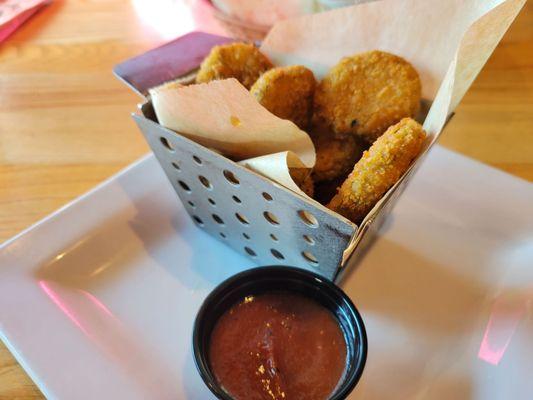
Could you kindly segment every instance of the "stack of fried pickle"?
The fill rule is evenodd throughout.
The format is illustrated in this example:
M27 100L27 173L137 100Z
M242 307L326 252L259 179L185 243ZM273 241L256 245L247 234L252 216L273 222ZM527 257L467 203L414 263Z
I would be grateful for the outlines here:
M421 149L426 136L420 124L413 119L419 110L421 95L421 83L417 72L411 64L396 55L380 51L371 51L344 58L328 72L318 84L312 71L301 65L274 67L270 60L253 45L244 43L233 43L214 47L202 63L196 78L197 83L207 82L215 79L235 78L252 93L261 105L278 117L290 120L311 135L317 154L317 162L311 174L294 174L293 178L309 196L317 192L316 198L332 210L357 223L361 221L389 188L402 176Z

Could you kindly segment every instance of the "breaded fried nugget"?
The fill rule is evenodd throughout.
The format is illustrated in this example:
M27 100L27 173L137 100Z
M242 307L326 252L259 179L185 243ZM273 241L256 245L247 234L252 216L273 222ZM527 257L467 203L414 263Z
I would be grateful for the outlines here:
M364 150L363 145L354 137L350 135L344 138L335 138L328 130L315 130L311 136L316 152L316 162L313 171L313 177L315 182L319 182L333 180L339 177L344 176L353 168L355 163L361 156Z
M302 191L310 197L313 198L314 194L314 182L310 173L300 184L299 186Z
M353 171L341 186L327 207L351 220L356 223L360 222L389 188L395 184L408 168L414 158L419 154L426 136L420 124L410 118L405 118L395 125L391 126L381 137L376 140L369 150L364 153L361 159L355 166Z
M300 65L280 67L271 69L263 74L255 83L250 90L257 100L262 105L273 114L281 118L291 120L302 129L306 129L309 124L313 109L313 98L316 85L316 81L312 71L305 67Z
M203 61L196 77L196 82L199 83L207 82L218 79L235 78L244 86L249 89L259 77L264 72L273 67L269 59L258 50L253 44L241 43L234 43L212 47L210 53Z
M306 194L310 197L314 197L314 183L311 175L308 169L302 168L290 168L289 171L292 178L299 188Z
M421 83L417 72L412 65L400 57L381 51L371 51L342 59L336 66L331 69L317 87L315 95L315 116L330 126L337 136L345 136L349 134L359 135L371 144L376 139L390 126L396 123L405 117L414 117L419 110L421 95Z

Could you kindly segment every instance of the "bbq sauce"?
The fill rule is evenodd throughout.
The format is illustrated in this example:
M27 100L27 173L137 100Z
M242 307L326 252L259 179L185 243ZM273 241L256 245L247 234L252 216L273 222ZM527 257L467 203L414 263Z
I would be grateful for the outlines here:
M343 375L346 365L347 347L341 327L332 313L314 300L301 295L285 292L270 292L256 296L250 295L235 304L220 317L212 332L209 349L209 358L212 370L218 382L230 396L237 400L326 400L332 394Z

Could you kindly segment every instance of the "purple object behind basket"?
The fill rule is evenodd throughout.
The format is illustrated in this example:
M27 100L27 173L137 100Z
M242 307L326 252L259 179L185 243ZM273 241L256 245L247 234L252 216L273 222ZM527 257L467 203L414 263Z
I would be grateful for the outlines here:
M213 46L235 41L231 38L200 32L191 32L168 43L117 65L113 70L116 75L143 97L147 95L149 89L184 75L194 70L208 54Z

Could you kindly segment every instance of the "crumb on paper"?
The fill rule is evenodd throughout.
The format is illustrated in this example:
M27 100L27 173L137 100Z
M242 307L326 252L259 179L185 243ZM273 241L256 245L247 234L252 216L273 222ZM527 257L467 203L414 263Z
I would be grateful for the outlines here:
M241 125L241 120L237 117L233 115L230 116L230 121L231 125L237 127Z

